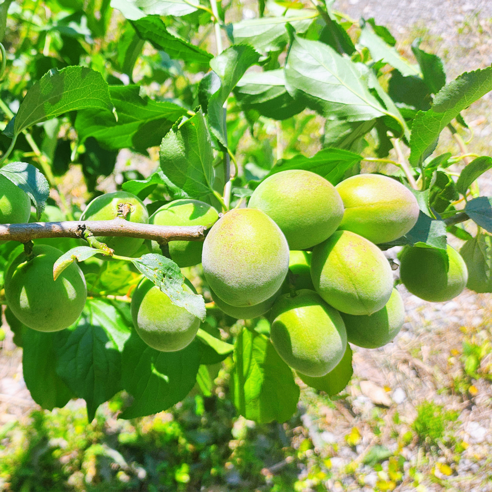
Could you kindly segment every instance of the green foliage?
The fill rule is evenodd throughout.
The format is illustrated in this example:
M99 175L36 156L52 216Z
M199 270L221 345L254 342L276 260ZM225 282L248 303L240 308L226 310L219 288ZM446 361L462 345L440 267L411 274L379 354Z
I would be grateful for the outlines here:
M371 19L354 21L333 10L330 1L310 9L297 2L258 2L259 17L238 21L243 6L236 1L220 4L183 0L90 0L50 0L44 3L5 1L0 7L0 40L8 47L0 104L2 120L0 175L15 187L18 209L20 226L0 227L2 231L16 230L24 223L39 219L47 203L60 213L42 217L49 221L84 219L75 239L39 238L40 225L33 226L34 249L46 241L66 252L30 283L16 286L24 294L22 310L34 303L34 291L44 297L43 307L59 313L45 313L44 327L70 327L57 333L35 333L14 317L13 288L3 276L14 256L30 253L32 244L4 243L0 244L0 278L12 308L5 317L24 349L24 379L35 400L46 409L62 406L72 397L85 398L90 421L100 404L120 394L123 419L164 411L196 391L196 413L214 393L218 374L231 380L230 400L238 413L257 422L286 421L296 412L300 392L292 372L270 342L269 310L280 291L291 296L302 286L315 287L326 301L357 316L386 308L394 278L381 250L404 245L436 256L427 270L435 274L417 282L427 289L454 262L442 262L448 233L469 241L462 251L471 273L469 287L490 292L489 234L492 230L492 198L480 196L476 181L491 168L490 156L476 156L458 176L455 170L464 155L441 154L437 144L442 131L450 131L459 143L466 108L492 89L491 67L463 74L448 84L441 58L422 49L418 38L410 45L415 60L404 56L391 32ZM288 252L282 221L301 223L320 202L311 185L265 193L281 212L273 221L263 213L262 224L232 219L252 213L243 206L285 171L316 173L319 183L344 186L349 177L375 171L390 176L400 198L414 206L409 220L398 206L358 203L354 208L357 221L364 219L360 207L378 207L378 219L399 223L393 234L366 236L380 247L358 236L346 245L340 232L322 237L298 227L288 238L294 248L314 247L313 270L306 259L299 279L294 261L287 279ZM226 213L201 244L188 242L154 245L140 237L91 236L90 220L110 220L125 214L117 206L127 202L126 219L144 225L154 212L176 208L176 199L202 200L205 207ZM178 352L160 352L147 346L132 328L130 300L143 276L150 280L173 306L202 321L193 342ZM83 272L89 297L79 318L70 317L50 288L63 285L72 270ZM193 460L165 462L145 485L181 490L194 481ZM343 374L331 372L308 384L331 395L341 391L353 373L347 349ZM466 349L467 378L480 376L483 357L472 342ZM116 456L99 443L82 447L91 464ZM212 473L221 473L209 449L194 441ZM392 483L400 482L402 465L394 456L388 469ZM180 429L172 428L163 440L188 443ZM379 462L386 450L375 448L368 462ZM48 435L37 420L38 431L35 447ZM291 483L275 478L278 490L292 490ZM294 211L299 196L307 200L304 212ZM191 214L189 224L211 227L216 220L202 224ZM469 217L481 230L458 224ZM117 249L113 258L103 257L107 246ZM351 262L346 250L353 250L359 260ZM164 219L162 225L175 225L175 217ZM252 446L237 453L254 456ZM262 314L258 320L233 320ZM189 279L198 293L184 287ZM36 208L36 217L29 218L31 204ZM56 479L45 484L56 491Z
M453 424L458 418L458 412L444 410L442 406L436 404L431 402L425 402L417 407L418 415L412 425L421 442L431 446L437 446L439 442L444 440L448 431L452 428Z
M234 358L235 366L232 374L233 380L231 384L232 399L239 413L248 419L264 423L273 421L284 422L295 414L299 393L299 387L295 384L292 371L283 360L279 357L270 340L263 335L243 329L238 336L235 345Z

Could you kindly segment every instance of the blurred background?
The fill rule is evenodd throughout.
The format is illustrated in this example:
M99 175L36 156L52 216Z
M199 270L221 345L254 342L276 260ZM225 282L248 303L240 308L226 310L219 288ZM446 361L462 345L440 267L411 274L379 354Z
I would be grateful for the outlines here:
M22 351L13 343L13 335L4 323L0 336L0 491L230 491L435 491L448 490L477 492L492 491L492 296L466 292L446 304L431 304L411 296L400 287L407 309L407 322L395 342L374 351L354 347L354 377L345 392L332 400L304 386L297 415L285 424L257 425L236 416L234 408L224 397L228 390L228 380L219 378L213 395L204 396L196 390L171 411L130 422L114 418L121 404L117 397L100 408L94 421L87 425L84 401L72 401L63 409L45 412L33 402L22 378ZM411 42L420 36L426 50L437 54L444 60L449 81L464 71L489 66L492 62L492 2L457 0L344 0L335 2L334 7L354 19L374 17L378 24L387 25L397 39L399 51L413 61ZM468 151L489 156L492 137L492 97L491 93L463 113L473 135ZM320 130L312 121L306 125L301 142L307 154L315 153L309 146L309 132ZM492 195L492 177L490 171L478 180L483 195ZM441 152L459 153L454 141L444 135L439 144ZM258 142L238 151L253 161ZM118 157L117 170L128 170L128 158ZM300 137L293 131L285 130L284 139ZM77 183L76 171L68 186ZM257 8L245 2L242 8Z

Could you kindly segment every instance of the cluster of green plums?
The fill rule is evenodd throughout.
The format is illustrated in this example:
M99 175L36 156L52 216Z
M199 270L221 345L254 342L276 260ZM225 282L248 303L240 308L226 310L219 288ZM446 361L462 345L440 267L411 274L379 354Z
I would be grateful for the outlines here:
M355 175L335 186L319 175L301 169L273 173L254 190L247 208L237 208L220 216L214 207L204 202L190 199L177 200L160 207L150 216L144 203L133 194L120 191L96 197L83 212L81 220L110 220L120 216L122 203L128 205L126 219L132 222L184 226L202 225L210 229L204 242L174 241L169 244L169 255L181 268L202 264L204 279L216 306L229 316L240 320L267 316L271 323L271 341L282 359L304 379L324 377L339 365L347 351L347 342L366 348L381 347L395 338L404 323L404 305L394 283L392 267L378 245L394 241L413 229L419 217L419 206L413 193L395 179L375 174ZM84 275L77 264L71 265L54 281L53 265L63 252L55 246L60 239L50 239L42 243L36 242L31 252L20 251L9 261L5 276L5 296L12 313L29 328L46 332L57 331L72 325L81 314L87 297ZM131 306L135 329L143 340L154 349L167 352L181 350L194 340L201 321L183 308L176 305L148 279L143 279L133 293ZM400 279L411 293L428 301L442 302L457 296L468 283L467 267L461 256L448 245L447 251L432 248L406 246L400 256ZM30 207L28 195L0 175L0 222L5 223L29 222ZM120 256L132 256L161 251L158 243L125 237L98 237ZM195 293L193 285L186 279L184 289Z

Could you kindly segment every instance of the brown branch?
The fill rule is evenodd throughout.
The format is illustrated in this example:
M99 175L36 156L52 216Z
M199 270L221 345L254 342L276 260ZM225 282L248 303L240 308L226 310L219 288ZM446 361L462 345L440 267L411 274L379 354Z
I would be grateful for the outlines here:
M466 213L462 212L455 215L444 220L446 226L449 226L464 222L470 219L470 218Z
M187 227L183 226L167 226L137 223L130 222L121 218L117 218L109 221L73 221L40 223L6 224L0 225L0 240L13 240L23 242L27 242L34 239L63 237L84 238L84 232L89 231L95 236L117 236L130 237L154 240L160 243L179 240L196 241L204 241L206 227L200 226Z

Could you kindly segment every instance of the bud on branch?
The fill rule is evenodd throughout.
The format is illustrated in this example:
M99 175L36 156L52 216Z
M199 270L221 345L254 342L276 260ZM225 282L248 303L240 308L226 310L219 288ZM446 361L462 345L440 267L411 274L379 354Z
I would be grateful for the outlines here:
M107 221L71 221L40 223L6 224L0 225L0 241L9 240L19 241L24 243L34 239L64 237L68 237L84 239L84 232L89 231L95 236L120 236L154 240L160 243L182 240L191 241L203 241L205 237L206 226L169 226L135 223L119 218Z

